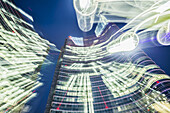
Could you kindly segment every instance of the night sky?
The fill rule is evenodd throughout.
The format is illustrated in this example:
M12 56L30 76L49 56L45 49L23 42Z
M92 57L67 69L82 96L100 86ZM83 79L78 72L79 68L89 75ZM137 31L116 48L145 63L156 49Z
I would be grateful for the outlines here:
M76 16L73 6L72 0L14 0L15 4L33 17L34 21L33 24L36 31L37 32L46 39L55 44L58 49L59 47L59 49L63 46L65 39L66 38L71 35L72 36L86 36L90 35L94 32L92 31L89 33L83 33L78 27ZM170 55L169 50L170 52L170 46L166 47L166 46L162 47L156 47L144 49L145 52L168 74L170 75Z
M33 17L34 21L33 24L36 31L37 32L44 38L55 44L58 49L60 49L64 44L65 39L69 36L77 36L79 37L91 35L93 34L93 29L92 31L87 33L83 33L79 28L77 23L76 16L73 6L72 0L14 0L15 4ZM170 75L170 55L169 50L170 52L170 46L166 46L162 47L155 47L144 49L144 50L148 55L154 61L169 75Z
M71 35L72 36L86 36L87 34L88 33L83 33L78 27L77 21L76 19L76 15L73 7L72 0L14 0L15 4L33 17L34 21L33 24L36 31L37 32L46 39L55 44L57 48L61 48L63 46L65 39L66 38Z

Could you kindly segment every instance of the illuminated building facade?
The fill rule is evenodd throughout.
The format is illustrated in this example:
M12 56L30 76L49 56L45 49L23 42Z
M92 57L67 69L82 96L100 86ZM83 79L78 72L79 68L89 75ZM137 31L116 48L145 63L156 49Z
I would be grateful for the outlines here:
M37 80L41 65L42 64L44 60L46 55L48 55L48 51L50 48L50 46L55 46L46 40L42 38L35 32L32 24L27 22L27 21L31 22L33 21L32 17L27 14L20 9L15 6L11 1L7 0L0 0L0 113L7 113L5 112L14 113L19 113L21 107L29 100L35 96L36 96L36 92L34 90L43 84L38 81Z
M70 36L66 41L66 43L58 61L58 65L56 69L56 73L54 78L53 85L50 92L48 105L45 113L109 113L138 113L159 112L166 113L170 112L169 97L169 89L170 77L157 65L140 48L136 48L136 49L132 51L128 51L130 47L126 46L125 50L119 49L119 46L125 47L121 45L117 45L115 40L119 40L124 33L120 32L115 35L111 38L110 37L120 29L114 24L109 24L105 29L100 36L96 37L95 36L80 38ZM119 51L115 51L109 52L109 46L113 51L115 47ZM114 47L109 45L111 42Z

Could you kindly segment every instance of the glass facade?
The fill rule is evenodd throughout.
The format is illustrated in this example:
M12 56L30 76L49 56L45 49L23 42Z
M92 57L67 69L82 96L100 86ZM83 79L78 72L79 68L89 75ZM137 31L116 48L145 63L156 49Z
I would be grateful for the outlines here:
M46 55L48 54L48 50L50 45L53 45L46 40L42 38L35 32L32 24L31 24L24 20L27 19L30 21L33 21L32 17L27 14L20 9L15 6L10 0L0 0L0 113L7 113L5 112L14 113L19 113L21 108L27 101L36 96L36 94L35 89L44 84L40 83L42 82L37 81L39 72Z
M70 37L66 40L65 48L63 49L61 57L58 61L59 65L56 70L56 84L53 85L54 90L51 91L52 95L52 99L49 106L50 106L49 112L52 113L127 113L132 112L132 113L165 112L169 113L169 85L170 79L168 75L157 65L155 63L151 58L146 55L144 51L137 47L134 51L126 52L121 52L111 53L107 51L107 47L116 39L124 33L120 32L115 35L111 38L109 37L120 29L114 24L109 24L102 33L99 37L92 36L83 38L84 42L84 46L80 46L76 45Z

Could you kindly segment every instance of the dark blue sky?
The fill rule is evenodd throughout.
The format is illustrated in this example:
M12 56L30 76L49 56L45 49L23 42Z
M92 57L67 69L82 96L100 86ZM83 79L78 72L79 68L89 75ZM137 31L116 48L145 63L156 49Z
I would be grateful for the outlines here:
M34 19L33 25L34 25L36 31L41 34L42 33L45 39L46 39L55 44L56 44L57 48L61 48L63 45L66 37L67 38L69 35L74 36L85 36L93 33L83 33L78 27L75 12L73 6L72 0L14 0L17 6L19 7L32 16ZM170 46L166 47L156 47L144 49L145 52L166 72L170 75L170 62L169 57L170 59L170 52L169 54L170 48Z
M33 24L36 31L40 34L42 33L45 39L47 39L51 42L55 44L56 44L57 48L61 48L61 46L63 46L65 39L66 38L71 35L72 36L83 36L87 34L85 33L83 33L78 27L76 19L76 15L74 10L72 0L14 0L15 4L33 17L34 21Z

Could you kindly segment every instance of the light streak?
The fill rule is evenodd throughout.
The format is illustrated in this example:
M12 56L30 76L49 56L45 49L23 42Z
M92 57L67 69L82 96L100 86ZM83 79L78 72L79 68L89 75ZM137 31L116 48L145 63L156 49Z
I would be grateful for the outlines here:
M108 107L104 99L100 89L98 85L98 89L102 98L105 105L105 109L108 109Z
M69 90L67 90L62 100L59 105L56 109L59 110L62 103L68 91Z
M35 90L33 91L29 94L24 97L24 98L20 100L15 104L5 110L4 113L8 112L11 108L15 106L20 102L32 94L35 93Z

